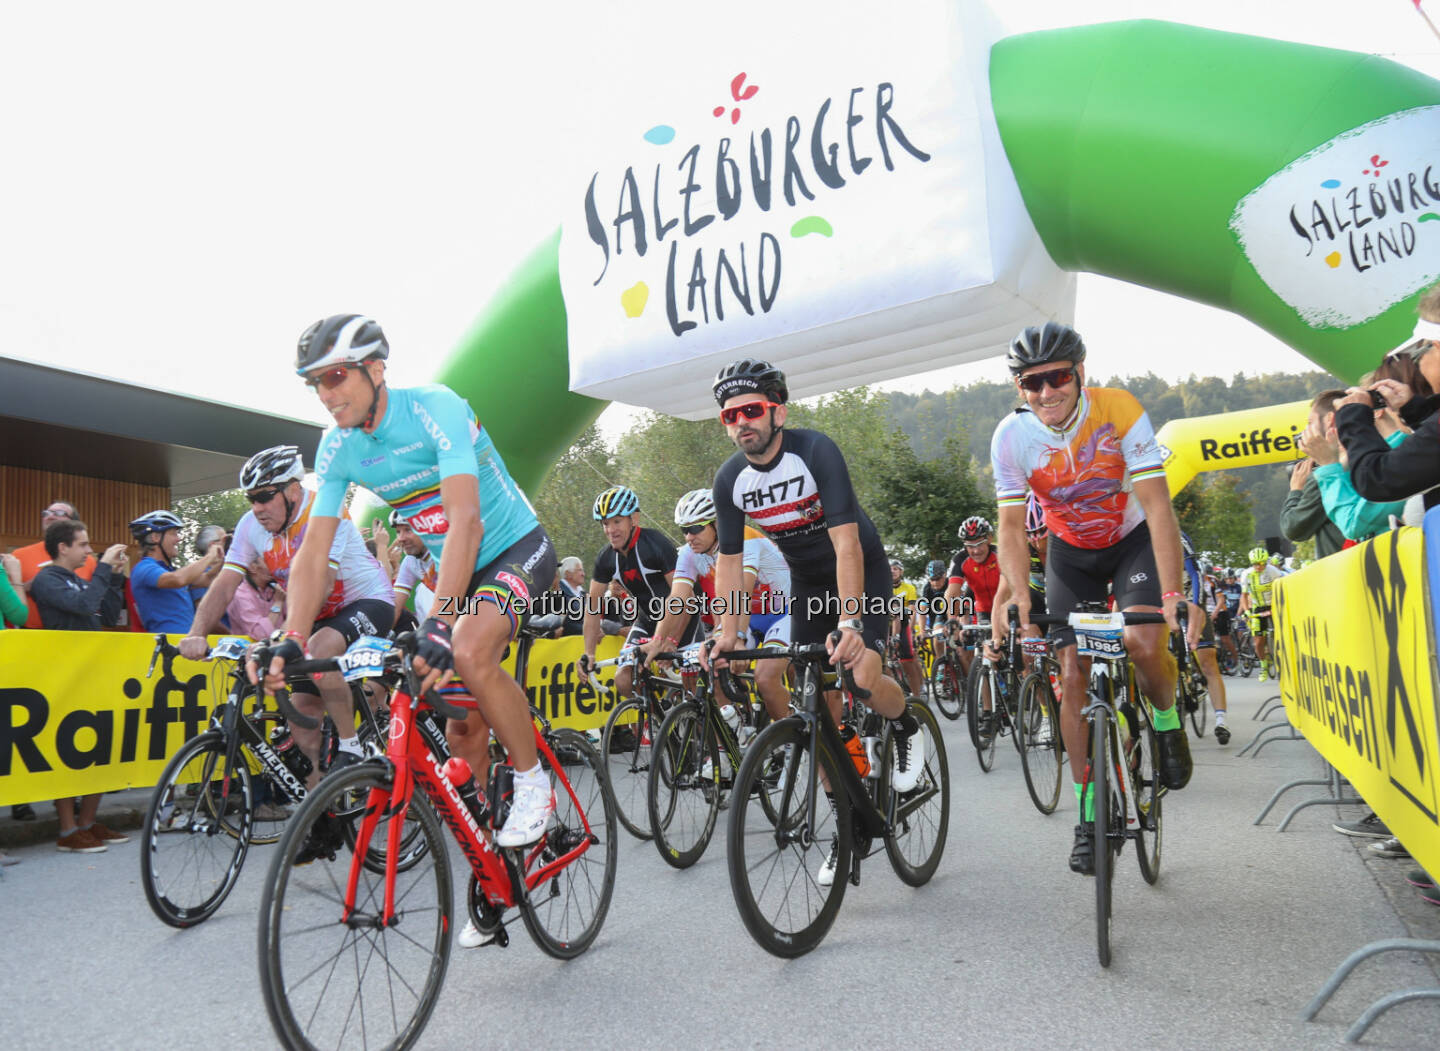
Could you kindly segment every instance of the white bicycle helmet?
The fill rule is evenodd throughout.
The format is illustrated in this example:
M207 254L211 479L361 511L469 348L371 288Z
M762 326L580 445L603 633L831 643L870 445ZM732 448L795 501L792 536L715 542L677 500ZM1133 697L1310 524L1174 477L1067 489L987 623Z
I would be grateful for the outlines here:
M674 513L675 524L682 527L713 522L717 516L711 490L705 489L697 489L684 494L677 502Z

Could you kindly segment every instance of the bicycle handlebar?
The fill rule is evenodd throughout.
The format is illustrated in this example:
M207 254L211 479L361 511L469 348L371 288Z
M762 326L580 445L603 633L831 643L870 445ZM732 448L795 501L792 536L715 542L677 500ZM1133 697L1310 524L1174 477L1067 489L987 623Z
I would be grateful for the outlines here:
M829 658L829 652L824 644L803 644L793 643L786 647L773 646L760 649L728 651L722 654L726 661L740 662L761 659L793 659L806 661ZM836 670L846 691L859 700L869 700L872 692L858 686L849 667L841 664ZM830 637L832 642L837 642L840 637L839 632L833 632Z

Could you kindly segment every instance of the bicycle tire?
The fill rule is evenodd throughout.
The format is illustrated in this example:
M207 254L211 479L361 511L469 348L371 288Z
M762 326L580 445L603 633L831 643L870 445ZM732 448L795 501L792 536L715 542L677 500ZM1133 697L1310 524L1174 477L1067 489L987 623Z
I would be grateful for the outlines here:
M570 783L571 791L556 783L556 812L540 843L524 850L525 872L549 863L574 847L584 835L587 820L593 840L589 849L530 890L520 903L521 916L533 940L544 953L558 959L573 959L590 947L604 923L613 893L618 856L616 811L600 755L585 735L563 728L550 733L551 748ZM541 760L548 770L549 762L542 751Z
M1210 705L1209 691L1208 687L1196 690L1194 698L1194 705L1189 712L1190 722L1197 738L1203 738L1208 724L1208 709Z
M662 859L672 867L684 869L698 861L713 835L719 812L723 778L723 764L713 728L702 705L687 701L671 710L657 732L652 757L654 768L648 785L647 802L653 841Z
M1099 708L1092 714L1090 768L1094 818L1092 851L1096 898L1096 922L1097 954L1102 968L1111 964L1112 889L1114 860L1108 840L1115 830L1111 828L1109 753L1111 726L1109 714L1104 708Z
M962 684L959 679L957 666L954 657L948 655L936 659L928 683L935 705L943 716L952 721L960 719L963 709Z
M444 981L453 941L451 871L440 822L424 795L416 794L408 805L428 842L427 864L395 877L396 922L390 927L377 926L385 899L385 877L360 867L355 900L357 922L346 924L339 908L351 870L349 849L337 847L336 861L318 860L298 868L292 864L318 822L334 822L331 812L350 794L366 792L368 806L382 814L373 835L386 836L391 814L389 782L380 764L362 764L335 771L322 780L296 811L271 862L262 892L257 930L260 979L266 1009L277 1037L286 1048L335 1047L357 1035L363 1046L402 1049L414 1046L429 1019ZM387 1026L391 1034L371 1033L367 1025Z
M1159 778L1157 740L1148 712L1139 716L1138 734L1135 740L1138 753L1133 762L1135 789L1135 803L1139 819L1139 825L1135 836L1137 857L1141 873L1147 884L1154 885L1159 878L1163 837L1163 800L1165 792Z
M253 809L250 772L243 759L237 759L229 797L239 799L238 813L226 816L214 795L214 773L224 763L225 737L219 729L209 730L186 742L167 764L147 806L140 855L142 885L151 909L165 924L181 929L198 925L216 912L235 885L247 854ZM181 884L194 888L181 902ZM204 786L191 795L181 785ZM239 820L227 828L227 816Z
M619 823L634 837L645 841L652 838L648 812L648 787L652 757L652 736L658 729L650 701L633 697L616 706L607 720L602 736L602 752L606 774Z
M966 718L971 740L976 752L980 768L987 773L993 768L996 738L998 734L999 713L996 709L992 675L989 669L978 657L972 665L967 687ZM987 720L985 702L989 699L988 730L981 726L983 720Z
M851 862L852 834L850 807L839 774L839 761L821 744L812 757L808 730L798 718L776 722L752 742L737 774L727 831L727 861L733 898L747 931L762 948L780 958L794 958L814 950L832 926L845 894ZM778 819L771 821L755 797L756 781L772 766L774 757L783 771L777 789ZM823 771L834 791L815 800L815 828L808 827L810 766L818 760L816 789L820 789L819 771ZM836 862L831 884L821 887L817 878L832 848Z
M1042 814L1051 815L1057 808L1063 783L1062 772L1064 760L1058 709L1047 674L1031 671L1021 685L1020 712L1017 729L1023 771L1028 791L1033 803Z
M923 737L921 744L924 765L919 783L913 791L893 798L895 821L884 837L885 847L893 868L901 880L911 886L922 886L932 878L941 860L947 839L950 810L950 784L947 757L938 722L926 706L912 698L908 703L909 712L921 725ZM891 772L893 768L894 734L887 729L883 752L879 798L888 801L892 799Z

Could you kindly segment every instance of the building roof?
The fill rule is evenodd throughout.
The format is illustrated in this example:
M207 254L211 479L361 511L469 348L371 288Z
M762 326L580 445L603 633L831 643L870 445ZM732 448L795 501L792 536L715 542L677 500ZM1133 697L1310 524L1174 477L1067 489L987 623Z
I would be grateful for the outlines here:
M253 452L277 444L295 444L309 455L317 447L323 428L314 424L213 401L134 385L116 379L0 356L0 464L91 477L170 487L172 500L234 488L240 467Z

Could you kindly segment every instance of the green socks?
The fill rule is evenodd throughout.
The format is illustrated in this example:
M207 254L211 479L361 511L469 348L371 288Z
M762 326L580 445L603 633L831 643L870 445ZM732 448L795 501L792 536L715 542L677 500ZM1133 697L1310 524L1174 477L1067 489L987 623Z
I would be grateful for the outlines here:
M1093 822L1094 816L1093 786L1082 787L1081 783L1074 783L1074 789L1081 813L1081 820L1087 822Z
M1165 710L1154 709L1153 714L1153 727L1158 732L1177 729L1181 726L1180 718L1173 706L1169 709Z

